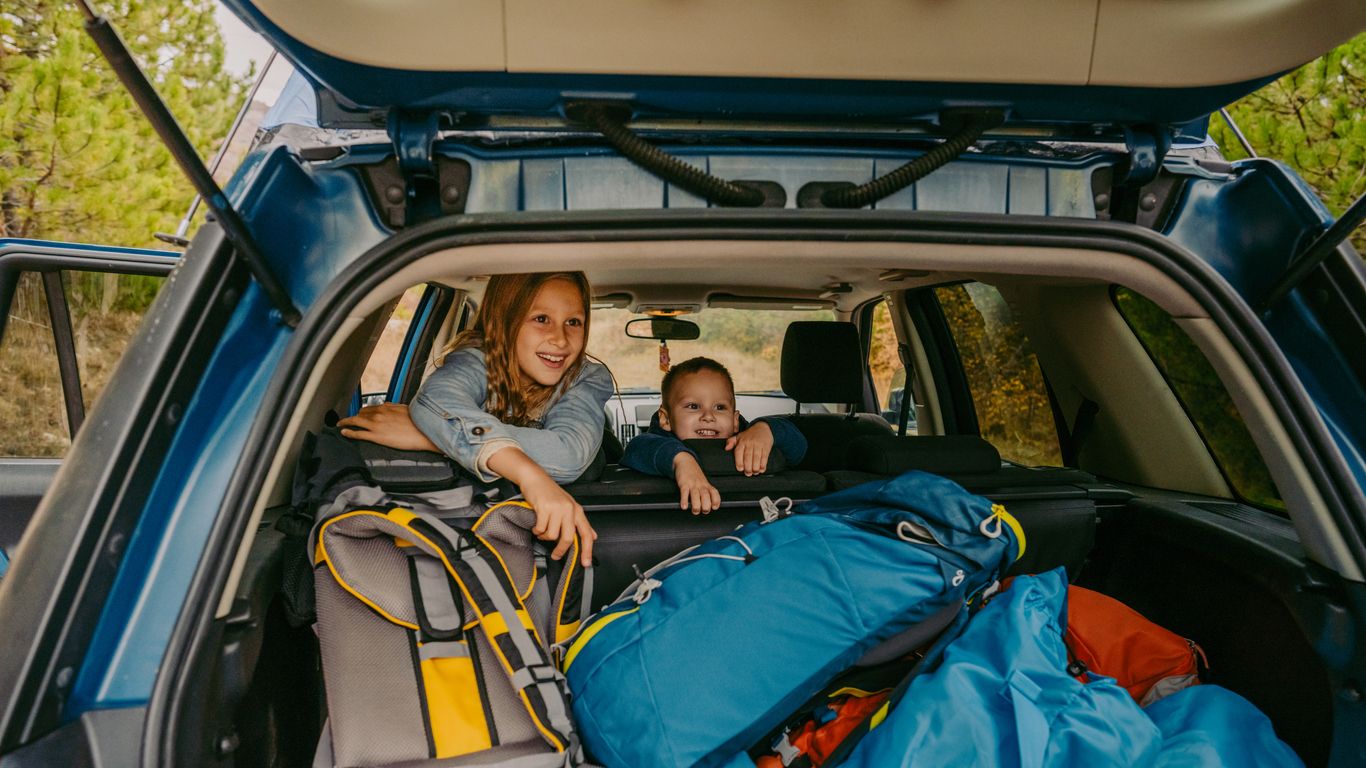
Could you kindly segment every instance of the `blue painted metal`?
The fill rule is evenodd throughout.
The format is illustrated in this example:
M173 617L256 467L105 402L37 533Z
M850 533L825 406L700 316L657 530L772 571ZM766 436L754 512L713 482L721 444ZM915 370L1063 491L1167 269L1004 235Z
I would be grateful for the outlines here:
M205 371L148 498L68 704L68 717L89 709L141 704L148 699L165 647L220 504L262 398L291 332L280 322L254 282L240 301ZM226 191L259 239L270 243L270 259L299 307L306 312L339 271L386 235L366 202L359 177L344 168L304 166L285 146L249 156Z
M1234 163L1232 178L1191 178L1165 234L1211 265L1251 306L1255 306L1296 256L1333 218L1309 186L1284 164L1269 159L1251 159ZM1360 448L1366 444L1366 395L1336 341L1318 321L1298 289L1261 316L1266 327L1289 360L1329 428L1359 483L1366 486L1366 464Z
M0 238L0 252L40 248L50 251L69 251L87 253L101 253L143 256L153 256L178 258L181 254L177 251L90 244L21 238Z
M405 337L399 358L396 362L386 394L386 401L395 402L407 383L407 378L413 358L417 353L416 344L427 324L432 321L433 309L436 303L437 293L435 289L429 286L424 290Z
M587 92L604 99L614 94L633 105L638 117L705 116L727 119L792 119L839 122L900 121L933 117L946 105L1006 108L1012 122L1177 124L1198 120L1275 79L1276 75L1241 83L1179 89L910 82L761 78L683 77L485 72L417 72L362 65L321 53L282 31L247 0L224 0L229 7L266 38L316 84L337 94L344 102L367 108L394 108L417 111L440 109L471 114L518 114L559 117L565 101Z

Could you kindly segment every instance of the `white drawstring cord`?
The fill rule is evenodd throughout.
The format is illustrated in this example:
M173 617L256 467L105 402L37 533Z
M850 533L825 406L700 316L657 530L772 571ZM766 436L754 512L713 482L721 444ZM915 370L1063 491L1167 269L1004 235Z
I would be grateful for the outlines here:
M760 504L763 516L763 521L765 524L770 523L782 517L790 516L794 501L788 497L780 497L776 501L766 496L760 499ZM786 502L786 506L779 506L784 502Z
M988 538L995 539L1001 537L1003 530L1003 524L1000 514L993 511L993 514L988 517L983 519L979 525L979 532Z

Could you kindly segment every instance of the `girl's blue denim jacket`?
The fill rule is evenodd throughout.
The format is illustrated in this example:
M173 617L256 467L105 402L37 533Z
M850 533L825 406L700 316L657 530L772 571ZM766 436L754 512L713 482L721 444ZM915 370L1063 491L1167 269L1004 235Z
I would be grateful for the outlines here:
M517 446L559 484L577 479L591 464L601 444L606 416L604 407L614 388L606 366L587 360L574 381L563 384L542 418L540 427L518 427L505 424L482 408L487 398L487 374L483 352L476 348L464 348L447 355L443 365L429 375L409 408L413 423L446 454L485 483L499 478L486 467L489 456L506 446Z

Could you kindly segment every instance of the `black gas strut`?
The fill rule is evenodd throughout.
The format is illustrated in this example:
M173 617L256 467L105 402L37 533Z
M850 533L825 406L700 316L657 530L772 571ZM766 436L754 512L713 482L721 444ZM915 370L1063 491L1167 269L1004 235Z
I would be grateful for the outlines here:
M278 310L284 323L291 328L296 327L301 316L280 280L271 270L245 223L229 202L180 126L132 57L126 46L107 18L96 13L88 0L77 0L77 4L85 18L84 27L200 195L217 217L224 231L271 302Z

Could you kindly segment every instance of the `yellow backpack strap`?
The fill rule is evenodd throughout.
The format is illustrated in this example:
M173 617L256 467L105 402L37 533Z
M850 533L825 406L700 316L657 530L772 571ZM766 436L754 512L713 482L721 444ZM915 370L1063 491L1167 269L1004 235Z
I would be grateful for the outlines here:
M476 614L479 625L538 731L556 751L568 753L572 765L583 761L582 750L570 716L564 677L551 662L506 568L497 554L483 539L472 532L456 529L426 515L416 515L403 522L414 538L431 547L460 589L466 603Z

